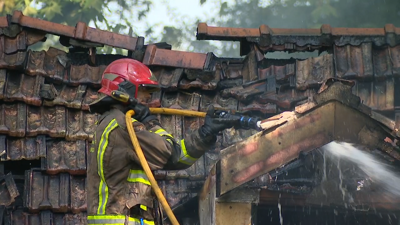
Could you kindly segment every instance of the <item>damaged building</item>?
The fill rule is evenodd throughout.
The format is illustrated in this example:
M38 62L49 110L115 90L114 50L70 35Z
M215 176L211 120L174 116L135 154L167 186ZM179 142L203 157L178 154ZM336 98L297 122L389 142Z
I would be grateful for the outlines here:
M13 15L0 18L0 180L0 224L51 225L86 224L86 154L92 139L97 115L88 112L88 104L96 100L102 72L113 60L130 57L140 61L150 67L162 87L160 92L154 92L148 106L205 111L209 104L227 111L265 118L262 131L226 129L218 138L216 145L188 169L179 171L155 171L155 176L166 198L182 224L399 224L400 196L389 188L379 185L365 171L350 160L339 160L326 146L343 142L353 143L365 152L386 164L396 173L400 158L398 144L400 121L400 29L389 24L382 28L333 28L325 24L319 29L277 29L262 25L257 29L212 27L200 22L197 31L197 40L240 41L240 55L228 58L218 57L212 53L202 53L175 51L166 43L145 44L145 37L132 37L91 28L80 22L73 27L32 18L15 11ZM179 140L185 133L198 129L204 119L159 114L161 124ZM304 59L266 59L266 53L277 51L299 52L318 51L321 55ZM52 47L45 51L33 51L28 47L45 40L47 34L59 36L61 45L69 47L68 52ZM128 50L128 55L96 54L96 47L107 46Z

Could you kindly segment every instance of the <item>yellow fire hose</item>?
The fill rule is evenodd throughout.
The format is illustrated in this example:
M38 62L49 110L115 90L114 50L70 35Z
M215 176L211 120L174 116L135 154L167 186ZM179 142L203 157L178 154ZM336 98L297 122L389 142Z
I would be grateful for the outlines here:
M145 172L157 197L167 214L170 220L173 225L179 225L179 224L168 203L159 187L157 182L154 177L141 148L136 135L134 131L133 126L131 120L132 116L136 113L132 110L131 110L126 113L126 122L128 131L133 145L136 153L140 161L141 165ZM195 117L206 117L206 112L200 112L188 110L169 109L161 108L150 108L150 112L153 114L160 114L177 115Z

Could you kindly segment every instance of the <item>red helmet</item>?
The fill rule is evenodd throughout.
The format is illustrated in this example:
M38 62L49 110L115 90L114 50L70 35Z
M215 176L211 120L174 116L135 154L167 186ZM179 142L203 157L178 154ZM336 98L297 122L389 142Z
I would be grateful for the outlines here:
M138 89L140 86L152 88L160 88L156 78L148 67L142 63L134 59L124 58L115 61L108 65L102 75L101 86L101 90L97 91L106 95L110 96L112 91L117 90L121 88L129 94L134 92L134 97L137 98ZM134 90L127 90L127 88L134 88ZM124 85L125 83L125 88L120 84ZM134 87L131 85L133 83Z
M144 87L157 90L160 88L156 78L148 67L140 62L133 59L125 58L114 61L108 65L102 75L101 86L102 86L98 91L100 94L99 98L93 102L89 104L89 111L95 111L102 108L101 105L103 104L107 104L110 99L106 97L111 95L111 91L119 90L137 98L137 95L139 87Z

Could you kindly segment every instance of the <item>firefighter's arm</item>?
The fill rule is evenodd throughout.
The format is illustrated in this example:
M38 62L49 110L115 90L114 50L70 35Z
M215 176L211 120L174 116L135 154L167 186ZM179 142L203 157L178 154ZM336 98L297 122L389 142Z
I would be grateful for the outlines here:
M197 130L189 134L185 134L183 139L178 142L175 141L174 137L163 128L156 119L151 120L147 123L145 123L147 128L151 132L158 134L166 139L171 147L171 155L167 163L164 167L164 169L184 169L189 167L195 163L203 154L214 146L219 132L225 129L233 126L234 122L232 119L226 118L218 118L214 117L214 107L210 106L208 109L204 124Z
M189 167L208 150L212 147L217 137L209 137L205 139L200 136L198 131L185 135L185 139L178 141L175 140L172 134L168 132L163 128L155 117L154 119L148 120L145 124L137 122L133 122L134 129L139 142L151 169L154 170L165 169L169 170L184 169ZM132 151L128 151L128 156L136 163L140 163L136 154Z
M176 169L184 169L190 167L196 160L202 156L207 148L202 148L204 145L203 141L199 142L198 145L193 148L193 141L192 135L185 135L190 139L183 139L179 141L176 140L173 135L163 128L156 117L144 123L148 132L142 132L138 138L145 138L145 136L150 136L150 134L157 135L158 140L162 139L165 146L165 150L158 144L158 149L154 149L154 151L166 151L170 154L168 158L163 166L163 169L175 170Z
M151 167L155 169L167 169L171 170L178 169L184 169L189 167L195 163L206 151L212 148L216 141L216 137L219 132L227 128L232 127L233 122L230 119L214 118L214 109L211 105L208 110L204 125L199 129L189 134L185 134L185 138L177 142L172 135L161 126L156 116L147 114L145 117L140 118L146 129L136 133L139 142Z

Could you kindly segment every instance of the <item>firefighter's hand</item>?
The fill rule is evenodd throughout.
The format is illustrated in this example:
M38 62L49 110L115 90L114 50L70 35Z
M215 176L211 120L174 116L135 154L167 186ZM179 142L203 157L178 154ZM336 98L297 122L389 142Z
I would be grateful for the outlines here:
M233 127L233 126L237 120L238 119L232 118L219 118L214 115L215 110L213 106L212 105L208 107L207 113L205 119L204 125L200 128L199 132L201 136L205 137L210 136L215 136L221 131L225 129Z
M133 110L134 110L135 113L133 117L134 118L140 122L145 122L146 118L148 118L150 115L150 110L148 106L138 103L137 104L131 105L129 108Z

